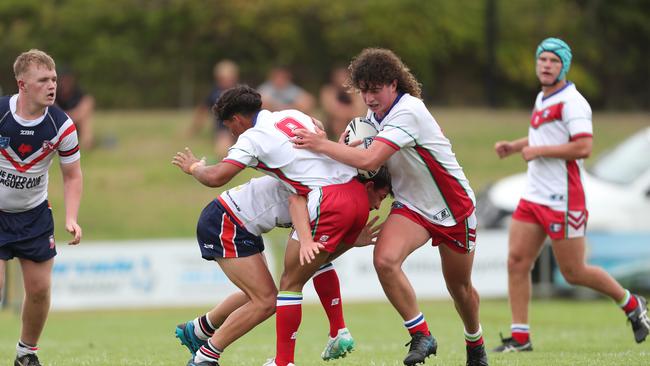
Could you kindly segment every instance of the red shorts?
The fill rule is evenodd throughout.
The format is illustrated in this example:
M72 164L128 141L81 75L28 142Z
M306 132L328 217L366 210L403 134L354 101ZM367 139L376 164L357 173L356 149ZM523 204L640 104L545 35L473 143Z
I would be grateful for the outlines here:
M540 225L552 240L557 240L580 237L584 237L585 235L588 218L588 210L569 211L567 212L553 210L547 206L531 202L521 198L512 218L516 220Z
M324 250L330 253L334 252L340 243L353 244L366 224L369 214L369 204L365 187L359 180L354 179L347 183L327 186L315 189L308 196L310 208L316 205L317 217L312 217L311 226L314 240L323 244Z
M421 226L427 230L431 237L432 242L432 246L437 246L440 244L445 244L453 250L462 253L471 253L475 248L477 219L474 213L462 221L453 226L448 227L434 224L427 220L418 213L412 210L400 203L394 201L390 214L398 214L407 218Z

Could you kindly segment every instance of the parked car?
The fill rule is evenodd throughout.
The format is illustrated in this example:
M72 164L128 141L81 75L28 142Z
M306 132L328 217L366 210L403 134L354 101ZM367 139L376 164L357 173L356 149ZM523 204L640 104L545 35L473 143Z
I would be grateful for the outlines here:
M634 134L597 159L586 171L584 181L589 216L588 231L603 231L650 232L650 126ZM525 187L526 173L505 177L491 185L479 195L477 205L477 214L480 226L484 228L508 228L508 223Z

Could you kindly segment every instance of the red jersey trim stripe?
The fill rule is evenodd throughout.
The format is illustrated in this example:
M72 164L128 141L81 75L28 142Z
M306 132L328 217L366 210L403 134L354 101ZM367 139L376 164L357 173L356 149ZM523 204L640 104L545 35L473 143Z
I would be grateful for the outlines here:
M593 138L593 135L590 133L580 133L575 135L574 135L570 137L570 141L575 141L582 138Z
M294 188L298 194L303 195L307 195L311 190L309 187L297 181L295 181L287 177L280 169L274 168L270 168L260 161L256 167L272 173L280 179Z
M535 129L546 123L557 121L562 119L562 115L563 103L559 103L539 110L535 110L532 115L530 125Z
M247 167L247 165L243 164L242 163L235 160L229 159L223 159L222 161L223 163L227 163L232 164L243 169Z
M79 151L79 144L72 149L65 151L59 151L59 155L63 157L65 157L73 155Z
M464 188L457 179L446 170L435 158L430 151L421 146L416 146L415 150L425 163L439 190L442 197L456 222L464 219L470 215L474 210L474 205Z
M17 162L6 152L6 150L2 149L0 151L5 158L13 165L16 170L22 173L26 172L39 162L49 155L52 151L45 151L40 155L34 159L29 163L24 165ZM63 138L70 134L76 130L73 124L66 129L60 137L57 143L53 146L52 150L57 150Z
M576 211L585 210L586 206L585 201L585 195L580 174L580 169L576 161L566 161L567 175L567 180L568 188L567 186L568 198L568 210Z
M373 141L378 141L382 142L386 144L390 147L397 151L401 150L400 149L400 147L396 144L391 141L384 138L379 137L375 137Z

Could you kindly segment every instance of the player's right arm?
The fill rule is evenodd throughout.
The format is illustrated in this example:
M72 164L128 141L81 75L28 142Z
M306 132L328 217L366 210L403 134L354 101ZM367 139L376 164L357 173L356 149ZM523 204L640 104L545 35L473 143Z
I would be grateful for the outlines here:
M201 183L209 187L219 187L224 185L229 182L232 178L246 167L226 162L221 162L215 165L205 166L205 158L199 159L195 157L190 149L186 147L184 152L177 152L172 161L172 164L178 166L183 172L192 176Z
M495 151L500 159L507 157L512 154L521 151L524 147L528 146L528 137L524 137L519 139L511 141L498 141L495 145Z
M297 234L300 245L299 256L300 254L300 264L310 263L320 251L323 247L323 244L314 241L312 236L306 197L295 194L289 197L289 210L293 226Z

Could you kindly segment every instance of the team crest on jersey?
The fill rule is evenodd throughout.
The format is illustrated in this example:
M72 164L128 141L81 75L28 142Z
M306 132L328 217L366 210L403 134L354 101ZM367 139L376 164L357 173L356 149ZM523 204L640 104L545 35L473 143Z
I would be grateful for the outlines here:
M0 149L5 149L9 147L10 141L10 137L4 137L0 136Z
M32 145L21 143L19 147L18 146L18 151L22 156L27 155L33 152L33 148Z
M319 240L319 241L324 243L327 242L328 239L330 238L329 235L322 235Z
M50 152L54 150L54 145L51 141L47 140L45 141L43 141L42 148L44 152Z
M562 229L562 224L558 223L551 223L549 227L549 230L552 232L556 233L561 231Z

